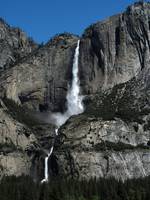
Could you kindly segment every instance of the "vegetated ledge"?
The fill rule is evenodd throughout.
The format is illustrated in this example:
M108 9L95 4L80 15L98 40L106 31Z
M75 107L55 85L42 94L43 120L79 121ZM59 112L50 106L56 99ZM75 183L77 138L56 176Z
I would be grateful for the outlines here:
M144 116L149 114L150 112L150 108L144 108L144 103L143 105L144 97L146 98L147 93L141 93L141 103L140 107L137 103L139 101L135 95L134 96L134 92L138 89L135 87L139 86L140 88L140 81L133 78L131 79L125 83L123 83L116 85L111 89L109 89L105 91L101 91L92 95L92 94L85 99L85 103L87 104L86 110L84 114L90 117L90 116L102 118L104 120L112 120L116 118L119 118L126 122L137 122L141 124L144 122L142 118Z
M120 151L133 150L133 151L138 150L150 150L150 146L148 145L141 144L134 146L130 144L126 144L121 142L114 143L114 142L107 141L103 141L103 142L95 144L94 143L92 144L91 142L91 147L86 147L88 146L82 145L82 148L80 144L78 144L74 145L70 144L63 145L57 149L57 152L60 152L70 150L80 151L89 152L93 151L98 152L103 151L101 152L106 151L116 151L116 152Z
M120 142L114 143L109 141L106 141L99 143L93 146L95 151L101 151L110 150L117 151L132 150L142 150L140 149L150 150L150 146L147 146L143 144L140 144L136 146L130 145L132 144L127 144Z
M33 115L32 111L19 105L14 101L5 97L5 98L2 99L2 100L7 108L6 112L13 118L19 122L26 125L30 128L32 128L32 127L40 124L43 122L41 122Z
M0 154L1 152L6 153L10 153L16 151L22 151L22 149L16 146L11 142L9 143L0 143Z

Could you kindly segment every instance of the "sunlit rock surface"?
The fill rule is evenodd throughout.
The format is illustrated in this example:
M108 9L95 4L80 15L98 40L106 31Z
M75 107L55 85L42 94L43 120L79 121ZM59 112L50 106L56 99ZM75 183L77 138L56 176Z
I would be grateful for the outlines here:
M120 119L109 120L105 121L101 119L97 118L88 118L83 115L71 119L60 129L60 133L62 137L59 142L61 143L56 152L57 157L58 161L59 171L60 175L66 174L68 176L74 176L80 178L103 177L109 177L114 176L118 179L124 180L128 178L133 178L142 176L146 176L150 174L149 163L150 165L150 134L149 130L143 130L143 126L135 122L125 122Z

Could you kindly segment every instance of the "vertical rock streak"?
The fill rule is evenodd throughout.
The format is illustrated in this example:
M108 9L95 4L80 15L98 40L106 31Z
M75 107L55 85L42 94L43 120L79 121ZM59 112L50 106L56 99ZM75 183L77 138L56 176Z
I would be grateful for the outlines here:
M80 83L78 75L78 68L79 52L80 40L78 40L76 50L75 48L75 52L73 61L72 76L73 76L72 81L71 88L70 86L67 95L67 109L65 113L54 113L52 117L55 121L58 128L55 129L55 133L56 137L55 138L58 136L58 129L73 115L77 115L83 112L84 111L84 107L82 102L83 98L84 97L80 96ZM54 141L51 148L49 153L45 159L45 160L44 179L40 182L47 182L48 180L48 160L53 152L55 140L54 138Z

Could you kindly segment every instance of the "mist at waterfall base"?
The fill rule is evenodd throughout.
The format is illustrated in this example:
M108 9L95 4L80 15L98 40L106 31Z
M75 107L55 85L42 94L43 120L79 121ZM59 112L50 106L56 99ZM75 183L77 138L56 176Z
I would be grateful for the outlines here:
M65 113L52 113L50 116L50 120L54 122L54 123L57 127L55 130L55 132L56 138L58 134L58 130L71 116L80 114L81 113L84 111L84 107L82 102L83 98L84 97L80 95L80 84L78 74L78 68L79 50L80 40L78 40L77 47L76 46L74 57L72 71L73 78L72 79L72 83L68 90L66 100L67 98L67 109ZM48 160L52 153L53 152L55 140L54 141L50 150L50 151L45 159L45 169L44 174L45 176L42 182L47 182L48 180Z

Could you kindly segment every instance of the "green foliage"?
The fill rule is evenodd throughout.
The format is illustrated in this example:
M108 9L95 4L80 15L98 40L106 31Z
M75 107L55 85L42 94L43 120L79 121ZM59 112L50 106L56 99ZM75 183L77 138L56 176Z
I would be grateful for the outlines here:
M38 199L38 189L39 185L33 182L31 178L23 176L21 177L16 178L15 176L10 176L12 177L4 177L1 182L0 185L0 199L3 200L34 200Z
M108 141L104 141L106 142L97 143L99 144L94 145L94 149L97 151L103 151L108 150L121 151L125 150L129 149L127 150L138 149L149 149L149 146L145 146L144 144L139 144L141 145L134 146L130 144L126 144L121 142L115 143Z
M3 101L5 104L8 110L8 114L9 114L15 119L21 123L25 124L29 127L30 127L40 124L39 120L33 116L32 112L30 110L26 109L23 107L17 104L17 103L10 99L4 98Z
M0 185L0 200L146 200L150 199L150 177L128 180L123 183L122 181L118 181L113 178L106 179L102 178L98 179L90 179L89 181L83 180L65 179L55 178L51 179L49 183L45 183L43 184L39 183L35 183L30 177L24 176L18 177L13 176L9 177L5 177L1 180Z
M142 116L146 115L150 113L150 109L145 107L146 101L145 103L146 96L146 92L141 95L140 100L136 95L135 97L135 93L138 82L134 78L129 81L125 83L122 83L113 87L111 90L105 91L101 91L93 95L95 97L91 96L91 99L88 99L87 106L85 113L87 116L91 116L100 117L106 120L112 120L116 118L117 117L122 119L125 121L135 121L139 123L143 123ZM150 127L148 123L145 127L146 129Z
M121 142L115 143L108 141L104 141L106 142L96 144L94 147L95 150L98 151L107 150L105 149L109 150L120 151L127 149L134 149L134 146L130 145L131 144L126 144Z
M49 45L53 45L56 44L54 45L61 44L62 44L66 45L67 43L66 39L68 39L74 37L78 37L80 36L67 32L63 32L65 33L60 33L56 34L49 40L47 44Z
M0 143L0 152L8 152L6 153L12 152L18 149L16 147L13 143L14 142L10 142L8 143Z

